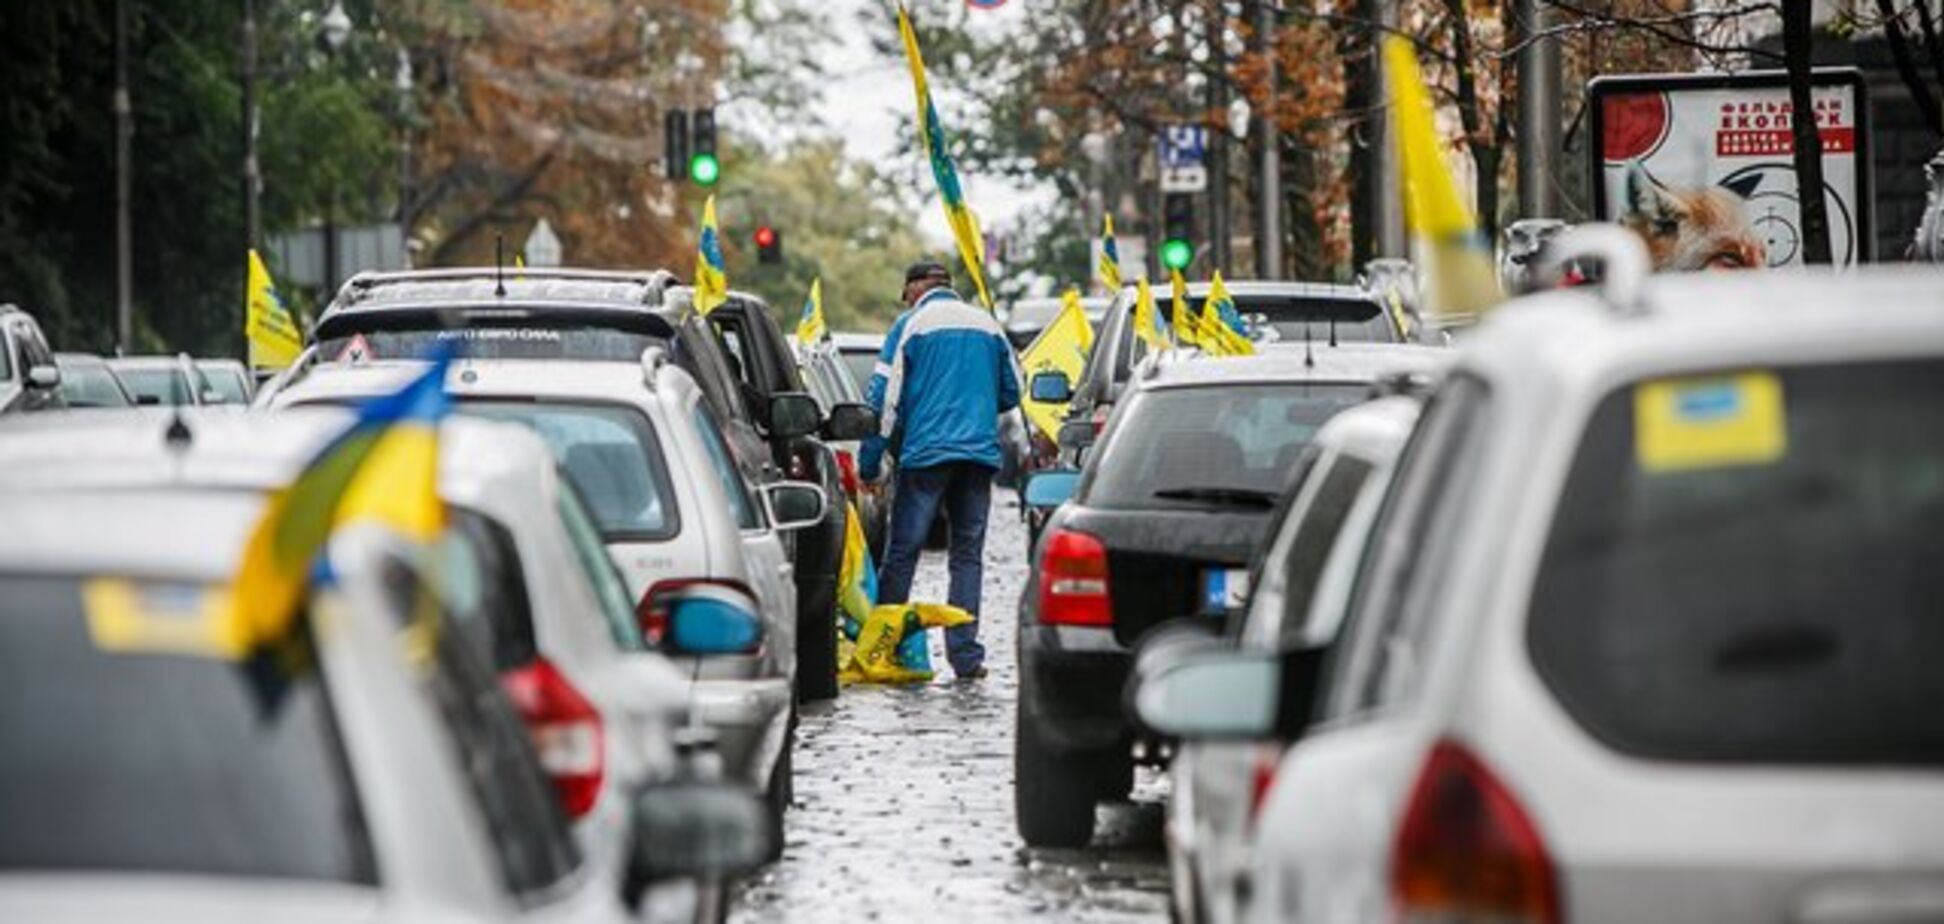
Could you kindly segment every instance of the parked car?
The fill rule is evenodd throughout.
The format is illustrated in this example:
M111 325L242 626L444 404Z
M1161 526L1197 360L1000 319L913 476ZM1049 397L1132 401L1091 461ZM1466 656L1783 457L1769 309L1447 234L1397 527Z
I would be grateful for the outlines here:
M1341 625L1353 579L1368 544L1369 529L1387 492L1397 457L1418 415L1419 398L1399 396L1377 399L1342 412L1323 425L1298 467L1297 479L1273 513L1250 573L1250 597L1240 618L1232 619L1222 637L1152 639L1138 651L1127 700L1138 701L1143 678L1176 654L1163 649L1170 646L1188 651L1236 650L1274 654L1328 649ZM1165 830L1170 866L1172 911L1185 924L1240 921L1252 890L1247 871L1254 848L1256 812L1289 741L1271 737L1260 742L1190 741L1180 743L1170 763L1171 784Z
M0 491L0 582L11 611L1 627L13 694L0 703L0 809L9 820L0 848L11 874L0 883L0 918L38 921L257 920L298 915L317 921L638 921L647 887L673 879L713 879L750 870L773 852L761 803L732 785L682 776L611 794L618 830L609 845L578 838L557 795L561 777L546 755L600 744L555 725L539 753L485 654L500 644L462 610L467 593L451 572L503 575L462 543L449 547L445 577L420 568L423 557L376 527L341 531L330 546L331 584L309 597L311 668L245 668L216 627L184 633L185 622L222 619L224 586L266 502L255 477L292 471L265 458L305 444L291 431L323 432L309 421L271 421L234 415L99 412L44 428L34 424L0 435L0 455L29 477ZM440 626L420 654L409 656L400 629L424 618L427 605ZM668 837L673 815L710 836Z
M827 422L839 406L865 406L863 386L854 380L835 345L827 342L806 347L800 344L795 347L801 375L812 396L817 400ZM866 490L859 477L857 461L861 453L861 439L832 440L826 427L826 440L835 455L844 492L856 507L861 520L860 526L875 559L882 554L888 531L889 504L887 496L876 490Z
M255 393L255 381L242 362L232 359L196 359L195 364L213 389L222 397L220 403L244 406L251 404Z
M696 678L691 692L698 717L719 733L724 761L733 775L771 794L780 808L788 803L794 718L791 693L796 643L796 591L780 536L818 521L824 506L819 488L787 481L755 489L742 478L699 387L652 346L640 363L474 359L453 372L447 385L463 414L520 423L539 434L587 504L595 529L626 580L630 635L670 649L684 675ZM394 390L423 364L386 361L318 370L272 399L273 408L347 403ZM696 606L748 614L759 623L733 650L683 656L684 641L668 634L674 612ZM815 409L799 409L798 420L813 419Z
M1944 288L1935 272L1770 273L1647 277L1637 242L1562 237L1562 257L1594 255L1607 267L1603 288L1537 294L1497 309L1460 344L1461 358L1425 408L1378 521L1336 654L1310 710L1269 709L1288 675L1277 658L1251 653L1184 660L1136 704L1153 726L1192 738L1259 737L1269 725L1308 730L1284 757L1263 809L1254 873L1257 920L1450 917L1542 921L1930 920L1944 915L1944 779L1935 771L1944 738L1935 714L1944 644L1935 616L1944 583L1933 552L1944 540Z
M1248 567L1271 513L1318 428L1339 411L1368 399L1374 382L1394 373L1434 368L1444 357L1437 349L1405 345L1347 344L1317 351L1311 364L1276 353L1252 357L1205 357L1150 367L1119 408L1098 451L1089 456L1072 500L1056 508L1042 530L1022 597L1019 654L1021 674L1015 752L1015 803L1021 834L1030 845L1077 846L1090 839L1096 802L1124 797L1132 778L1134 734L1120 703L1133 649L1145 634L1175 619L1200 620L1213 629L1248 598Z
M135 401L102 358L93 354L77 353L56 353L55 361L60 373L59 389L66 408L123 408L133 406Z
M223 397L186 353L173 356L146 356L114 357L106 360L111 371L133 397L136 404L187 407L223 404Z
M33 317L16 305L0 303L0 414L37 411L63 407L60 370L45 337Z
M1400 343L1406 341L1400 322L1377 292L1356 286L1307 282L1265 282L1241 280L1225 284L1249 330L1250 339L1260 347L1277 344ZM1058 441L1064 458L1074 463L1092 435L1096 435L1149 351L1145 342L1134 336L1132 323L1136 291L1130 286L1119 293L1103 319L1095 345L1078 382L1073 383L1068 420L1075 427ZM1206 282L1187 285L1185 301L1192 312L1201 313L1210 287ZM1156 292L1157 310L1164 323L1172 323L1172 300L1166 292Z

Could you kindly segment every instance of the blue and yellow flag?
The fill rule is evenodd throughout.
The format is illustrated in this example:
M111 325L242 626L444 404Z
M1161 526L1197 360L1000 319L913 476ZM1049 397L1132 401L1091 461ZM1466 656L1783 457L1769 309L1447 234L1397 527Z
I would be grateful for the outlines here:
M1187 299L1187 284L1179 269L1171 271L1171 323L1175 342L1182 347L1198 346L1200 341L1196 335L1197 321L1189 307Z
M803 306L796 332L796 337L800 347L807 347L829 338L829 330L825 320L821 292L821 284L820 277L813 279L809 294Z
M1154 352L1169 350L1171 346L1166 328L1161 323L1152 290L1146 278L1142 277L1137 280L1137 295L1134 316L1134 333Z
M728 285L714 198L712 194L706 201L698 241L698 251L694 282L694 306L699 313L705 316L728 299Z
M397 392L362 404L352 425L318 452L290 486L274 494L248 541L229 594L230 618L240 623L253 651L275 648L294 635L300 603L317 562L334 528L356 522L377 522L423 542L435 539L444 527L444 509L437 494L437 425L449 410L450 400L443 388L451 353L441 352L426 371Z
M1078 383L1093 345L1093 328L1086 315L1077 290L1070 289L1065 295L1063 307L1057 316L1021 354L1020 360L1027 382L1040 373L1057 372L1065 374L1069 382ZM1022 398L1021 407L1029 421L1050 439L1057 439L1058 430L1068 411L1068 402L1039 402L1028 396Z
M1417 261L1423 268L1422 310L1428 315L1451 318L1475 315L1502 300L1489 242L1484 239L1446 164L1436 132L1430 96L1418 70L1410 40L1390 35L1383 44L1390 91L1391 124L1405 184L1407 224L1416 237Z
M993 305L984 270L984 245L977 219L966 203L956 167L949 150L946 137L930 92L921 54L908 12L901 2L898 8L898 23L914 86L920 140L931 167L944 206L946 218L981 305L991 312Z
M1103 215L1103 229L1099 270L1100 280L1110 297L1117 296L1124 283L1119 262L1120 258L1111 214Z
M1247 336L1246 329L1232 296L1227 289L1218 270L1213 276L1202 314L1198 320L1197 336L1204 352L1220 356L1245 356L1255 354L1253 342Z
M252 248L247 255L246 335L248 362L252 368L284 369L296 360L302 350L302 335L292 315L282 301L265 264L258 252Z

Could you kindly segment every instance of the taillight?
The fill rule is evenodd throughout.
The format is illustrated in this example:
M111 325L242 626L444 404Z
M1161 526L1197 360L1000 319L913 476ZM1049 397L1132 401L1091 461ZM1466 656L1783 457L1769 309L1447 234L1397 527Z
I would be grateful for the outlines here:
M602 723L598 711L546 658L539 658L529 665L501 674L501 684L526 723L541 764L551 779L569 817L578 819L594 808L602 783L605 759Z
M852 453L847 450L837 450L834 452L839 470L841 486L846 493L853 496L858 495L860 488L860 484L856 462Z
M1098 539L1088 534L1059 528L1045 537L1039 580L1039 618L1042 623L1059 625L1110 626L1112 622L1108 585L1108 567L1105 547Z
M1098 436L1102 431L1111 414L1112 407L1108 405L1100 405L1093 409L1090 419L1094 434Z
M737 582L712 579L666 579L653 584L637 605L637 617L644 636L651 645L666 646L674 641L669 632L676 608L685 604L700 604L708 615L725 617L741 613L744 619L712 619L706 653L752 653L761 649L762 639L758 603L749 588ZM743 642L735 643L726 632L728 623L754 623L754 629L734 633Z
M1432 748L1418 779L1396 840L1390 880L1396 920L1403 922L1481 920L1557 923L1561 920L1559 898L1553 865L1537 831L1510 791L1470 752L1454 742L1441 741Z

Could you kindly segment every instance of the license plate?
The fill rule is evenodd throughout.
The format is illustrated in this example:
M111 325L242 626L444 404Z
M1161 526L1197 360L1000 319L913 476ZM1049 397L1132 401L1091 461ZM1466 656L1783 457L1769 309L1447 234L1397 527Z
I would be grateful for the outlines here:
M1204 572L1202 608L1205 613L1220 614L1240 609L1246 601L1249 590L1250 573L1245 569L1211 569Z

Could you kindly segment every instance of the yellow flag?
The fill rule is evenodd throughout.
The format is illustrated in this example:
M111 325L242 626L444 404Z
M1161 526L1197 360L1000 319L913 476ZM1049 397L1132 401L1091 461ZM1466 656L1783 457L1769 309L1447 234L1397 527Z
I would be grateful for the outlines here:
M1117 295L1124 284L1120 269L1118 248L1111 214L1105 214L1103 218L1103 229L1099 270L1100 279L1110 297Z
M796 331L797 340L800 347L807 347L827 338L829 333L825 320L821 295L821 284L820 277L813 279L809 295L804 304Z
M255 368L283 369L289 366L302 351L302 336L292 316L281 300L265 264L256 250L250 249L248 253L246 319L245 327L249 365Z
M1232 296L1227 289L1218 270L1213 276L1209 292L1204 301L1204 309L1198 321L1197 335L1204 351L1219 356L1252 355L1256 352L1252 343L1243 330L1243 323Z
M1021 362L1028 382L1036 373L1063 372L1071 382L1078 383L1093 344L1093 332L1076 290L1068 290L1060 313L1022 353ZM1028 396L1022 400L1022 407L1028 419L1050 439L1057 439L1057 431L1067 412L1068 404L1034 401Z
M913 81L917 112L919 137L941 196L948 225L953 233L962 261L972 281L980 304L990 312L994 307L985 275L983 239L976 216L966 203L957 170L948 148L944 131L930 93L924 63L908 12L901 2L897 10L900 33Z
M704 316L728 300L728 287L715 206L715 199L712 194L706 201L699 238L694 284L694 307Z
M1137 297L1134 315L1135 334L1153 351L1165 351L1171 347L1166 330L1161 324L1152 290L1146 278L1142 277L1137 280Z
M1391 122L1405 183L1407 223L1416 237L1417 260L1424 269L1423 311L1428 315L1450 317L1475 315L1501 300L1489 242L1484 240L1446 164L1436 132L1430 96L1422 80L1410 42L1398 35L1385 38L1384 51L1390 91Z
M1175 342L1182 346L1195 346L1200 343L1196 335L1197 321L1190 308L1187 299L1187 283L1179 270L1171 270L1171 303L1172 325Z

